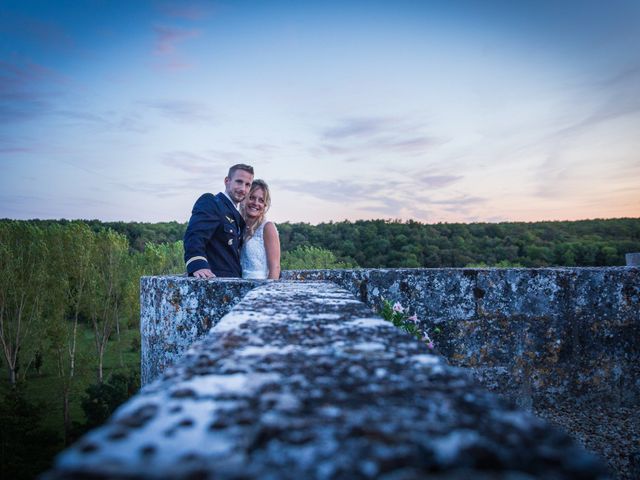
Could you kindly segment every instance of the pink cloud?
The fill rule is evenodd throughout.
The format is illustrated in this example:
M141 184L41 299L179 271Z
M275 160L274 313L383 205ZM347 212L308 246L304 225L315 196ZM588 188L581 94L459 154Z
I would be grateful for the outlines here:
M29 86L43 82L67 83L67 79L53 70L30 61L24 61L8 62L0 60L0 92L5 93L20 91L24 91Z
M177 53L177 44L178 44L190 38L196 37L200 35L199 30L193 30L179 29L174 27L160 26L155 26L154 30L156 37L154 52L158 55L173 55Z
M193 64L182 60L176 59L171 59L168 61L163 63L159 63L157 66L162 70L164 70L172 72L176 72L184 70L191 68Z

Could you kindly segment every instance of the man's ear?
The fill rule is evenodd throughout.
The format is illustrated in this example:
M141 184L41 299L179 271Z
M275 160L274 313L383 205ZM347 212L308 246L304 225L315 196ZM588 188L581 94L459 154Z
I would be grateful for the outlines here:
M225 177L224 181L225 187L228 186L229 182L230 184L230 179L229 177Z

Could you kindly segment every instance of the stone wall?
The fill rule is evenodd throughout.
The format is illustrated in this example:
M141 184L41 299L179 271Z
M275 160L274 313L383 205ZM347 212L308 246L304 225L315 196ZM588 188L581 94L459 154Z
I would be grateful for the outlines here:
M141 301L141 381L143 386L155 379L169 365L173 364L196 340L204 335L235 305L243 298L246 293L262 282L236 279L218 279L214 281L206 282L184 276L164 276L160 277L142 277L140 281Z
M583 445L605 457L622 480L640 476L640 449L639 370L640 268L619 268L510 269L378 269L283 272L283 277L304 280L329 280L343 287L375 309L383 297L410 307L430 330L439 350L451 364L468 368L486 388L513 397L520 406L554 422L571 432ZM147 277L142 280L143 377L146 384L187 350L195 339L201 337L253 287L266 283L231 279L204 282L184 277Z
M432 335L439 350L452 364L471 368L479 380L490 389L514 396L521 406L528 407L560 402L568 398L588 404L595 402L631 407L640 404L640 269L628 267L610 268L486 269L381 269L285 271L283 278L303 280L329 280L345 288L375 309L383 298L409 306L433 333L437 326L441 333Z
M122 407L105 425L91 432L62 454L44 479L146 479L175 478L192 479L331 479L374 478L392 480L420 478L460 479L523 479L527 478L582 479L609 478L601 462L578 446L570 437L479 386L465 370L451 366L422 343L375 315L349 292L330 282L298 282L276 281L254 288L179 360ZM145 295L165 296L152 302L162 320L164 328L185 324L184 314L195 318L186 325L204 324L202 315L212 315L210 309L198 306L221 294L219 288L245 288L247 283L175 279L145 279Z

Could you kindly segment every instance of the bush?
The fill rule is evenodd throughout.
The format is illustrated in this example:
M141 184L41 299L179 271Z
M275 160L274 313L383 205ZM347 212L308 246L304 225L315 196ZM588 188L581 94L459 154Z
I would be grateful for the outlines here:
M283 270L325 269L344 269L357 267L357 265L348 261L340 261L335 257L334 253L329 250L312 246L299 246L292 251L284 254L281 262Z
M106 421L117 408L138 391L140 384L139 372L131 371L127 374L119 373L112 374L106 382L90 385L86 390L86 394L81 404L86 417L86 422L84 427L88 430L101 425Z

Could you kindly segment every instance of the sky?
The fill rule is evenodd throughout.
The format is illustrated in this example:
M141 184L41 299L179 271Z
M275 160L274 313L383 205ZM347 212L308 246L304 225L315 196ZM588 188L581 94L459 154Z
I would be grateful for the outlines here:
M221 192L229 165L249 163L272 190L271 221L318 222L366 219L402 219L428 223L569 220L640 216L640 0L552 0L234 1L0 0L0 218L99 219L105 221L187 221L194 202L203 192Z

